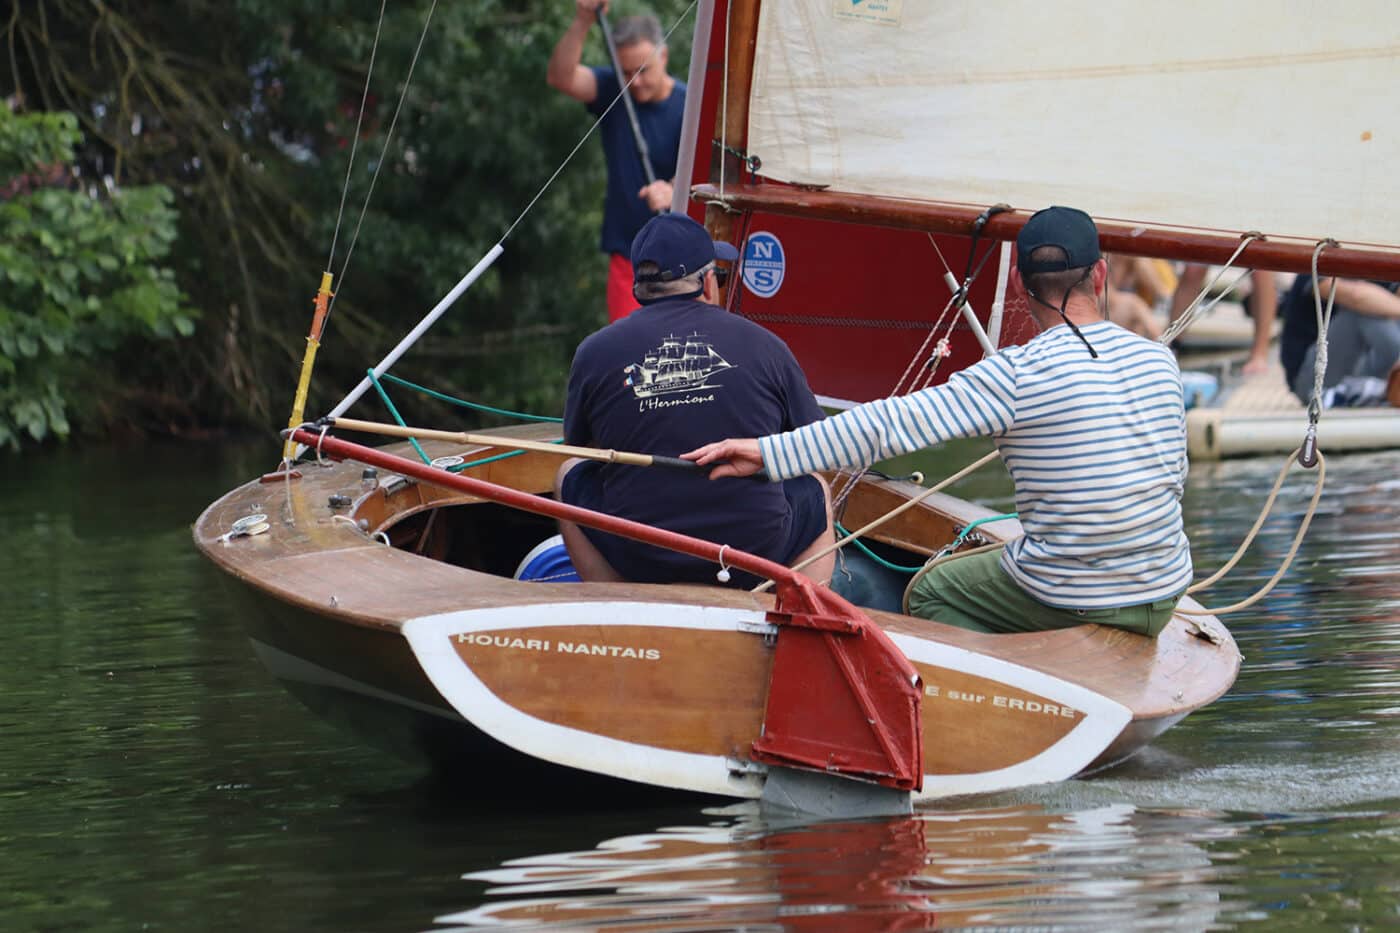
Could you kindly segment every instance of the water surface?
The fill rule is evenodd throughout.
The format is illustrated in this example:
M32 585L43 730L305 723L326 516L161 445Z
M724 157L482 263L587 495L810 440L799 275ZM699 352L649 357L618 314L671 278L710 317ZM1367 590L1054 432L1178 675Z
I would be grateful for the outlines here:
M562 782L555 800L508 808L437 783L342 736L305 711L260 668L213 575L190 545L189 524L213 497L274 465L275 444L160 445L0 456L0 578L8 655L0 670L0 930L425 930L515 922L542 929L695 930L899 930L961 927L1039 929L1340 929L1400 926L1400 453L1332 457L1324 502L1293 571L1263 603L1227 620L1246 659L1231 693L1174 728L1134 762L1092 779L948 803L905 819L804 826L763 821L751 807L593 810ZM1280 463L1271 459L1193 466L1185 507L1199 573L1226 560L1257 514ZM1242 600L1270 576L1288 547L1312 487L1310 474L1294 473L1254 552L1203 600L1212 607ZM961 493L1009 509L1009 485L993 472L964 481ZM931 474L952 472L986 448L961 444L921 465Z

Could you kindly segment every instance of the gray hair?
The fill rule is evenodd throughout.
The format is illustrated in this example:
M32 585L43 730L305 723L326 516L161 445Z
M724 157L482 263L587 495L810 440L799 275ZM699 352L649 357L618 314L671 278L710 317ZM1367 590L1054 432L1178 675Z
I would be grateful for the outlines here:
M632 15L619 18L613 26L614 43L620 49L643 41L649 42L658 49L664 46L663 34L659 20L653 15Z
M694 273L669 281L638 281L634 283L633 292L635 299L644 302L658 300L672 295L693 294L702 291L704 286L704 276L715 267L710 262ZM640 264L635 270L634 276L643 276L656 275L660 270L659 264L647 261Z

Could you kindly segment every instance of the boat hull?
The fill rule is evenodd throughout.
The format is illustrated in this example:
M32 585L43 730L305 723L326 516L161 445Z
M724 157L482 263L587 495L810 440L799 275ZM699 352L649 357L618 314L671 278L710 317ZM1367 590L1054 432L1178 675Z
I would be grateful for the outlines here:
M767 765L755 749L766 733L776 645L787 636L770 596L715 587L518 582L500 571L553 526L500 525L488 542L511 553L496 554L474 537L495 506L391 475L360 491L348 513L330 498L358 481L359 467L345 462L273 488L252 482L212 505L195 527L196 542L226 577L259 658L308 708L394 754L458 776L470 786L506 793L582 782L603 800L610 786L629 799L641 784L686 793L744 797L761 795ZM1180 617L1156 640L1096 627L1006 636L977 634L893 613L868 610L920 678L923 798L929 799L1061 780L1123 760L1187 713L1225 692L1238 669L1238 653L1219 623L1209 626L1216 643L1199 638ZM985 510L936 496L890 525L884 543L928 551ZM852 517L908 499L917 486L879 481L851 498ZM222 537L238 518L278 501L267 535L229 540ZM523 457L501 479L537 489L549 471ZM454 558L499 568L491 573L452 564Z

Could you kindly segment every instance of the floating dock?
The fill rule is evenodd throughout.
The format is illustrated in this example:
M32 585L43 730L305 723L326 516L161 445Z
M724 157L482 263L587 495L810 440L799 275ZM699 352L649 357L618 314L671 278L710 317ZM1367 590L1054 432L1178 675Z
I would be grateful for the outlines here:
M1275 363L1267 372L1249 376L1233 376L1223 380L1227 387L1218 398L1204 406L1189 409L1186 416L1189 457L1194 460L1209 460L1290 452L1302 444L1308 421L1305 406L1287 389L1282 368ZM1368 408L1334 408L1323 411L1318 428L1318 446L1325 452L1400 448L1400 408L1387 406Z

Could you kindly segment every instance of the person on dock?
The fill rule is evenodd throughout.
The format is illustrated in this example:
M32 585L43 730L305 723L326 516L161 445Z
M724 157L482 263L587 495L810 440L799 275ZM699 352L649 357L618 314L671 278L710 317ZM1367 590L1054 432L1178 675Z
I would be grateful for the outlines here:
M1384 404L1386 380L1400 356L1400 283L1332 278L1321 279L1321 299L1324 310L1334 287L1337 294L1327 335L1328 351L1323 387L1331 393L1322 404ZM1278 308L1284 322L1279 351L1289 388L1305 404L1310 402L1314 385L1314 367L1317 355L1318 325L1312 275L1300 275L1281 300ZM1378 380L1369 397L1367 380Z
M713 242L703 226L683 214L659 214L634 239L630 255L641 310L592 334L578 347L569 376L564 419L565 443L672 456L733 433L767 434L790 430L819 420L824 416L791 352L779 338L757 324L719 308L720 271L716 263L738 259L733 245ZM834 542L828 492L823 480L796 472L779 485L738 479L715 485L702 473L569 460L558 471L555 490L562 501L741 549L790 566ZM683 582L714 583L717 577L714 564L636 541L560 522L566 546L581 578L588 581ZM834 553L805 568L811 578L825 582L834 568ZM752 586L757 580L735 571L729 583Z
M1111 257L1106 295L1109 321L1148 339L1157 340L1165 329L1152 310L1162 293L1163 283L1158 279L1163 272L1157 268L1156 261L1141 257L1123 255ZM1169 268L1164 274L1170 274Z
M658 19L653 15L620 17L612 31L621 75L613 67L590 67L580 64L587 34L608 6L607 0L577 0L574 19L553 50L547 69L547 84L583 104L594 116L604 115L599 129L608 168L600 246L609 257L607 301L610 322L626 316L639 306L632 295L633 275L628 258L632 239L653 214L670 208L685 104L686 84L667 73L668 53ZM656 180L649 183L625 107L612 105L627 82L640 132L645 140Z
M1187 470L1183 387L1172 351L1109 322L1102 307L1107 274L1093 220L1079 209L1052 207L1033 214L1017 237L1018 262L1010 278L1013 298L1025 297L1042 332L1025 345L1007 348L951 376L944 385L865 404L793 432L707 444L682 456L712 467L711 479L751 475L764 468L771 479L845 466L856 467L960 437L991 435L1014 481L1016 505L1025 534L1001 549L946 561L919 577L908 596L912 614L978 631L1007 632L1061 628L1092 622L1157 636L1193 576L1180 506Z
M1279 298L1274 273L1264 270L1252 270L1248 277L1249 288L1243 295L1243 308L1252 321L1252 336L1249 354L1240 371L1246 376L1265 373L1269 366L1269 353L1273 336ZM1168 322L1176 322L1204 288L1208 266L1201 263L1187 263L1180 276L1171 298Z

